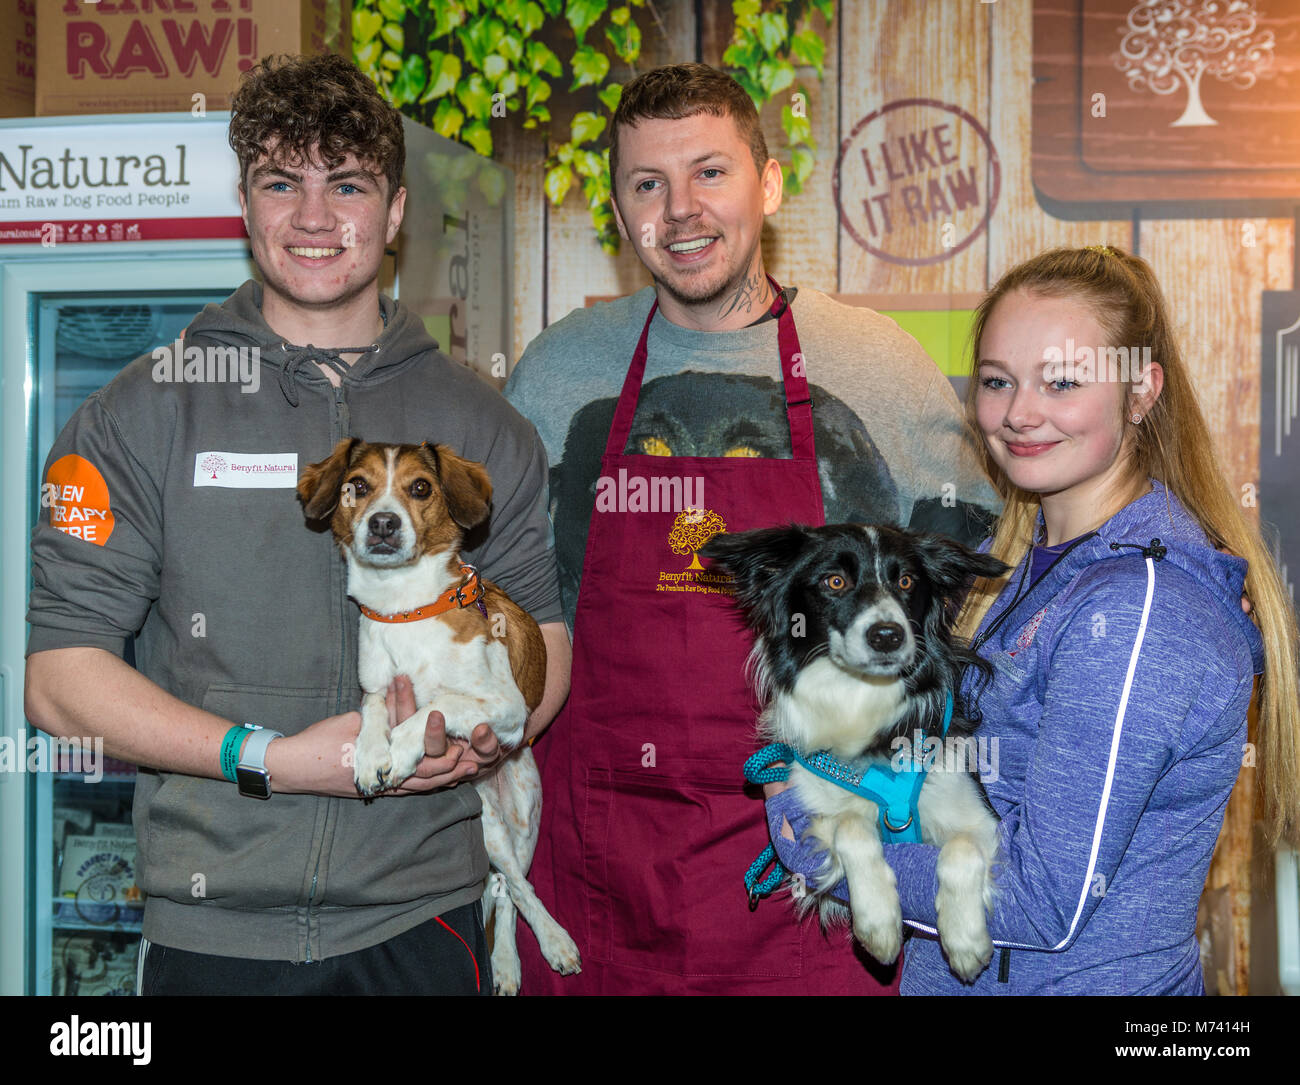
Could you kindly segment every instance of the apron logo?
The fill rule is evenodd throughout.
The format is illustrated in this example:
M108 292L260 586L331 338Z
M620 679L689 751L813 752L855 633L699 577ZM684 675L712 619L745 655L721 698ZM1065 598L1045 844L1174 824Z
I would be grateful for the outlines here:
M634 476L629 479L627 469L620 467L617 480L608 476L601 476L597 481L595 508L597 512L679 512L703 504L703 477Z
M690 554L692 559L686 570L674 572L661 571L656 591L687 592L734 595L733 578L728 574L708 571L699 561L698 552L714 535L726 532L726 522L717 512L696 507L684 509L676 518L667 539L671 552L682 555Z
M670 549L675 553L683 555L689 553L693 556L688 570L703 570L704 566L700 565L697 551L705 545L715 534L725 532L726 523L716 512L693 507L685 510L676 518L668 540Z

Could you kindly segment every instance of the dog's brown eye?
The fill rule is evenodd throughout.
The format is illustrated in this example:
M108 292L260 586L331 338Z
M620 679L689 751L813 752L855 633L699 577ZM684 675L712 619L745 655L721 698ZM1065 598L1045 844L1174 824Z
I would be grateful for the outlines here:
M410 492L413 497L420 499L429 497L432 491L430 482L425 479L417 479L410 485Z
M842 576L838 574L832 574L824 578L823 582L830 590L838 592L844 590L847 586L847 580Z
M352 497L364 497L369 491L368 484L361 477L357 477L350 480L347 484L351 491Z
M898 582L900 589L904 591L909 591L912 587L914 582L913 577L908 574L903 574L900 578Z

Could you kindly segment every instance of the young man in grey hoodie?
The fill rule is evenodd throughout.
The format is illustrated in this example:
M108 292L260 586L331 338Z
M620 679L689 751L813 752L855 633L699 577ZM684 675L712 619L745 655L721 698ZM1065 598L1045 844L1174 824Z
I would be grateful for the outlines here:
M371 803L358 798L347 753L360 728L356 608L346 597L346 573L330 533L309 531L295 493L296 473L350 435L385 442L439 441L486 465L495 487L491 519L461 552L539 621L549 649L545 698L527 725L530 738L549 723L567 694L569 647L559 602L546 507L547 456L532 426L490 387L439 351L417 316L378 292L378 269L403 220L401 119L355 68L337 56L268 60L248 75L232 105L230 141L240 160L240 202L262 283L248 281L223 304L208 306L186 330L185 349L250 351L261 376L254 393L235 383L158 382L154 357L138 358L80 408L53 445L44 482L57 499L34 530L25 713L54 736L102 736L106 754L141 765L134 799L139 885L146 892L141 993L422 993L491 991L479 901L487 871L476 790L454 786L495 766L502 754L485 723L467 745L446 740L440 713L429 714L425 758L415 777ZM56 501L77 486L98 527L76 533ZM252 785L229 782L222 744L254 769ZM408 681L389 692L403 717L416 711ZM268 743L236 730L246 723L281 733ZM138 670L123 662L125 642L134 636Z

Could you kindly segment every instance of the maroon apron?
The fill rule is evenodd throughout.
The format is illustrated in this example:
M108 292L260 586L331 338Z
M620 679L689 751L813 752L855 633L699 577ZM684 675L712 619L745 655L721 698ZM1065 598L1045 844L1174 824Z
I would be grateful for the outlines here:
M582 974L565 978L551 971L524 922L518 926L524 994L897 993L899 971L876 970L888 983L873 978L842 930L824 936L815 920L797 923L784 893L748 910L743 872L769 842L761 796L744 790L741 765L756 748L757 706L744 672L752 641L723 578L693 554L711 528L735 532L787 522L824 524L808 387L792 316L777 287L778 337L793 455L792 459L625 456L647 360L647 338L658 302L648 315L619 400L602 464L602 479L590 525L576 616L571 694L564 710L535 748L543 779L542 823L531 879L545 905L576 941L582 956ZM680 494L703 511L683 514Z

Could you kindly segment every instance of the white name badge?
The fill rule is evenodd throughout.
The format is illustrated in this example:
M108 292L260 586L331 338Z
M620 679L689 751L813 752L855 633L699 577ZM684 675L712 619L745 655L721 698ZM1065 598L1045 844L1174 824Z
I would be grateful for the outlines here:
M193 485L229 488L295 488L297 481L297 453L251 454L216 451L196 452Z

